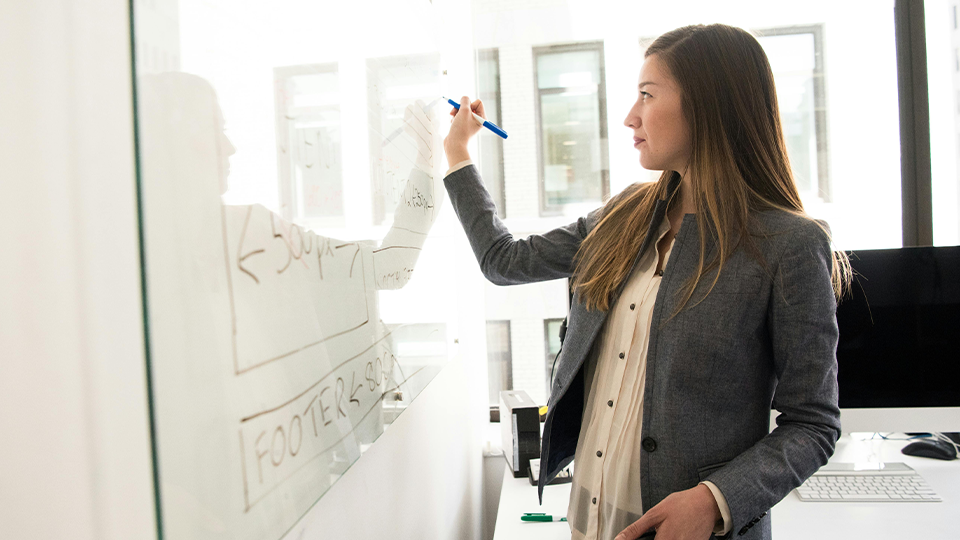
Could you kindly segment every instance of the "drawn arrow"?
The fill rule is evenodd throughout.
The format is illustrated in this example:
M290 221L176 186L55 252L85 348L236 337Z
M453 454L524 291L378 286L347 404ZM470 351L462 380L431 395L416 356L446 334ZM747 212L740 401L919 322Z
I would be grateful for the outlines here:
M360 401L354 397L357 391L362 388L362 384L357 386L356 387L351 393L350 398L350 402L355 402L359 408L360 404ZM354 382L355 384L355 378L356 372L353 372L352 377L352 386Z

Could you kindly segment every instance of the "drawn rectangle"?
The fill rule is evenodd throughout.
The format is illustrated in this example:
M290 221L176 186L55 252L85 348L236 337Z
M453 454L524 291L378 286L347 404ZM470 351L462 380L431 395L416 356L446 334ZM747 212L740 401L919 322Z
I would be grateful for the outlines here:
M235 371L240 374L358 329L370 323L364 263L360 243L343 243L317 235L283 220L261 205L247 206L224 206L225 246L228 256L228 268L230 283Z
M343 471L360 456L360 445L372 443L382 432L383 424L381 401L391 385L395 359L388 346L388 334L360 353L332 367L328 373L304 391L279 405L240 419L240 439L243 473L245 510L247 511L283 484L298 476L310 480L305 490L322 494Z

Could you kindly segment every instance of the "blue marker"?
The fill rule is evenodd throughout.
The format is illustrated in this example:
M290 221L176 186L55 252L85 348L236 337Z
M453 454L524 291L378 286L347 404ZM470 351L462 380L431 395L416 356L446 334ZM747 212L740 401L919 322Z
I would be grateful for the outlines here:
M486 120L482 117L475 113L473 114L478 123L487 128L505 140L508 136L507 133L501 128L495 124ZM446 98L449 104L458 110L460 109L460 104L452 99Z

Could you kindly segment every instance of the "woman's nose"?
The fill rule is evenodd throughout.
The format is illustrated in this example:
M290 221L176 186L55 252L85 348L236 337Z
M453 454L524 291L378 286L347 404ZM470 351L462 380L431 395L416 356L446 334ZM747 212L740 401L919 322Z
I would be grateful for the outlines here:
M640 120L637 108L637 103L635 103L628 112L623 124L627 127L634 129L639 128Z

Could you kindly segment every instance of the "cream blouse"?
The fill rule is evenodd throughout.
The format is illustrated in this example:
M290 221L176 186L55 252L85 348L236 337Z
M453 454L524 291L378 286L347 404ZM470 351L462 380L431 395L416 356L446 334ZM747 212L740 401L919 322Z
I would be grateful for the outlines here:
M642 426L644 389L649 332L652 313L662 276L657 274L657 249L651 249L641 260L609 314L598 343L584 365L585 403L583 422L577 445L572 488L567 517L574 540L613 540L615 536L643 514L639 452ZM717 500L723 519L713 532L725 535L730 521L728 507L720 491L709 482L705 482ZM670 224L665 218L658 231L658 241L670 231ZM672 247L672 241L664 256L663 267L667 264Z

